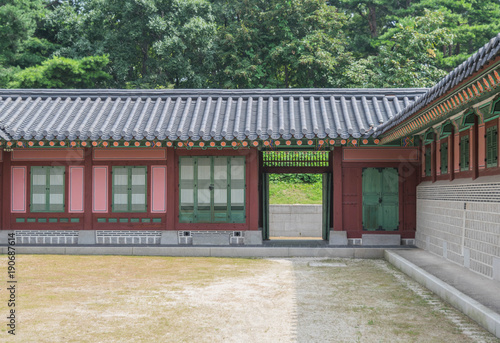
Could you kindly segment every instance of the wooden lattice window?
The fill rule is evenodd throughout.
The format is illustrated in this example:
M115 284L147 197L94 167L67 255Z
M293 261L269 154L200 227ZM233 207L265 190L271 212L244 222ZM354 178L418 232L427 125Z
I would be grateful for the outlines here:
M59 166L38 166L36 167L31 167L31 201L30 208L31 212L64 212L65 200L65 167Z
M184 223L244 223L246 219L245 210L245 194L246 186L245 182L246 176L245 157L237 156L230 157L218 156L204 156L186 157L179 157L179 222Z
M427 176L431 176L431 147L429 146L427 146L425 150L425 175Z
M498 164L498 126L492 126L487 129L486 134L486 163L487 167L496 167Z
M329 167L329 152L325 151L265 151L263 154L263 163L264 167Z
M112 208L113 212L146 212L147 206L147 195L146 197L147 187L146 176L147 172L145 166L114 166L112 170L113 177L112 192Z

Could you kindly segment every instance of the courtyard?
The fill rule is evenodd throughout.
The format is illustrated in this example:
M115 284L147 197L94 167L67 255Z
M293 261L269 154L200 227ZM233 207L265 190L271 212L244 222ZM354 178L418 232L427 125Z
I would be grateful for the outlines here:
M245 259L223 258L33 255L18 255L17 260L17 296L16 309L18 324L14 341L25 342L500 342L462 314L441 301L430 292L382 260L299 258L275 259ZM6 302L1 302L0 313L7 314L8 310ZM2 337L7 337L6 326L1 325ZM1 297L7 299L6 291L3 286L0 292Z

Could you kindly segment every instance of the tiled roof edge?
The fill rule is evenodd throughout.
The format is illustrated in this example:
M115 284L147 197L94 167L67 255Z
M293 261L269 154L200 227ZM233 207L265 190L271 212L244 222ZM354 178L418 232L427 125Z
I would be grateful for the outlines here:
M132 89L123 90L121 89L0 89L0 95L4 97L38 97L42 98L53 97L112 97L132 98L139 97L170 97L174 96L181 97L200 97L204 98L211 97L239 97L294 96L354 96L383 95L387 97L394 96L403 96L407 94L411 95L427 91L427 88L323 88L288 88L284 89L233 89L229 90L225 89L170 89L166 90Z
M379 126L374 134L375 138L387 132L432 102L448 94L451 89L458 84L471 76L478 71L497 56L500 54L500 33L487 43L465 61L444 77L435 85L431 88L419 99L412 104L406 107L392 119Z

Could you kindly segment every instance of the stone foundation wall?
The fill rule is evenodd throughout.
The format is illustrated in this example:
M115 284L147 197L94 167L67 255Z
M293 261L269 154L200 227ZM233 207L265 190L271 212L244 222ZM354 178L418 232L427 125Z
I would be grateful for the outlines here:
M59 230L15 230L15 244L49 244L53 245L58 244L78 244L78 230L67 230L63 231Z
M500 280L500 183L498 178L481 178L474 181L457 180L450 182L423 183L417 187L417 219L416 246L447 259L485 276Z
M216 231L212 230L202 231L177 231L145 230L71 230L26 230L0 231L0 244L6 244L8 232L15 233L15 240L16 244L25 245L76 245L80 244L91 245L207 245L211 246L216 245L262 245L262 231Z
M322 205L269 205L269 221L270 237L322 237Z

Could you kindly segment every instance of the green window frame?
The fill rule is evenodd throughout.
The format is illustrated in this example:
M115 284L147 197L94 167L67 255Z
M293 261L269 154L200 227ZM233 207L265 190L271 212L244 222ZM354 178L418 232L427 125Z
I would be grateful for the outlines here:
M147 212L147 166L112 166L112 212Z
M30 205L30 212L65 212L65 166L33 166L31 169Z
M245 223L246 219L246 160L244 156L180 156L179 161L179 223Z
M486 167L498 167L498 126L492 126L486 129Z
M498 117L499 114L500 116L500 99L498 100L492 104L491 108L491 112L489 116L486 118L484 119L490 119L494 117Z
M460 138L460 170L463 171L467 171L469 170L470 162L470 146L469 135L465 135Z
M452 134L453 132L453 124L450 122L452 121L447 121L441 126L440 135L440 139L442 139L446 138Z
M473 112L467 112L462 118L460 125L460 130L458 131L463 131L467 129L468 129L475 124L475 120L476 114Z
M432 165L431 158L431 147L429 146L428 145L425 149L425 175L427 176L431 176L431 169Z
M441 174L443 175L448 173L448 143L442 142L441 145L440 154L441 152Z

